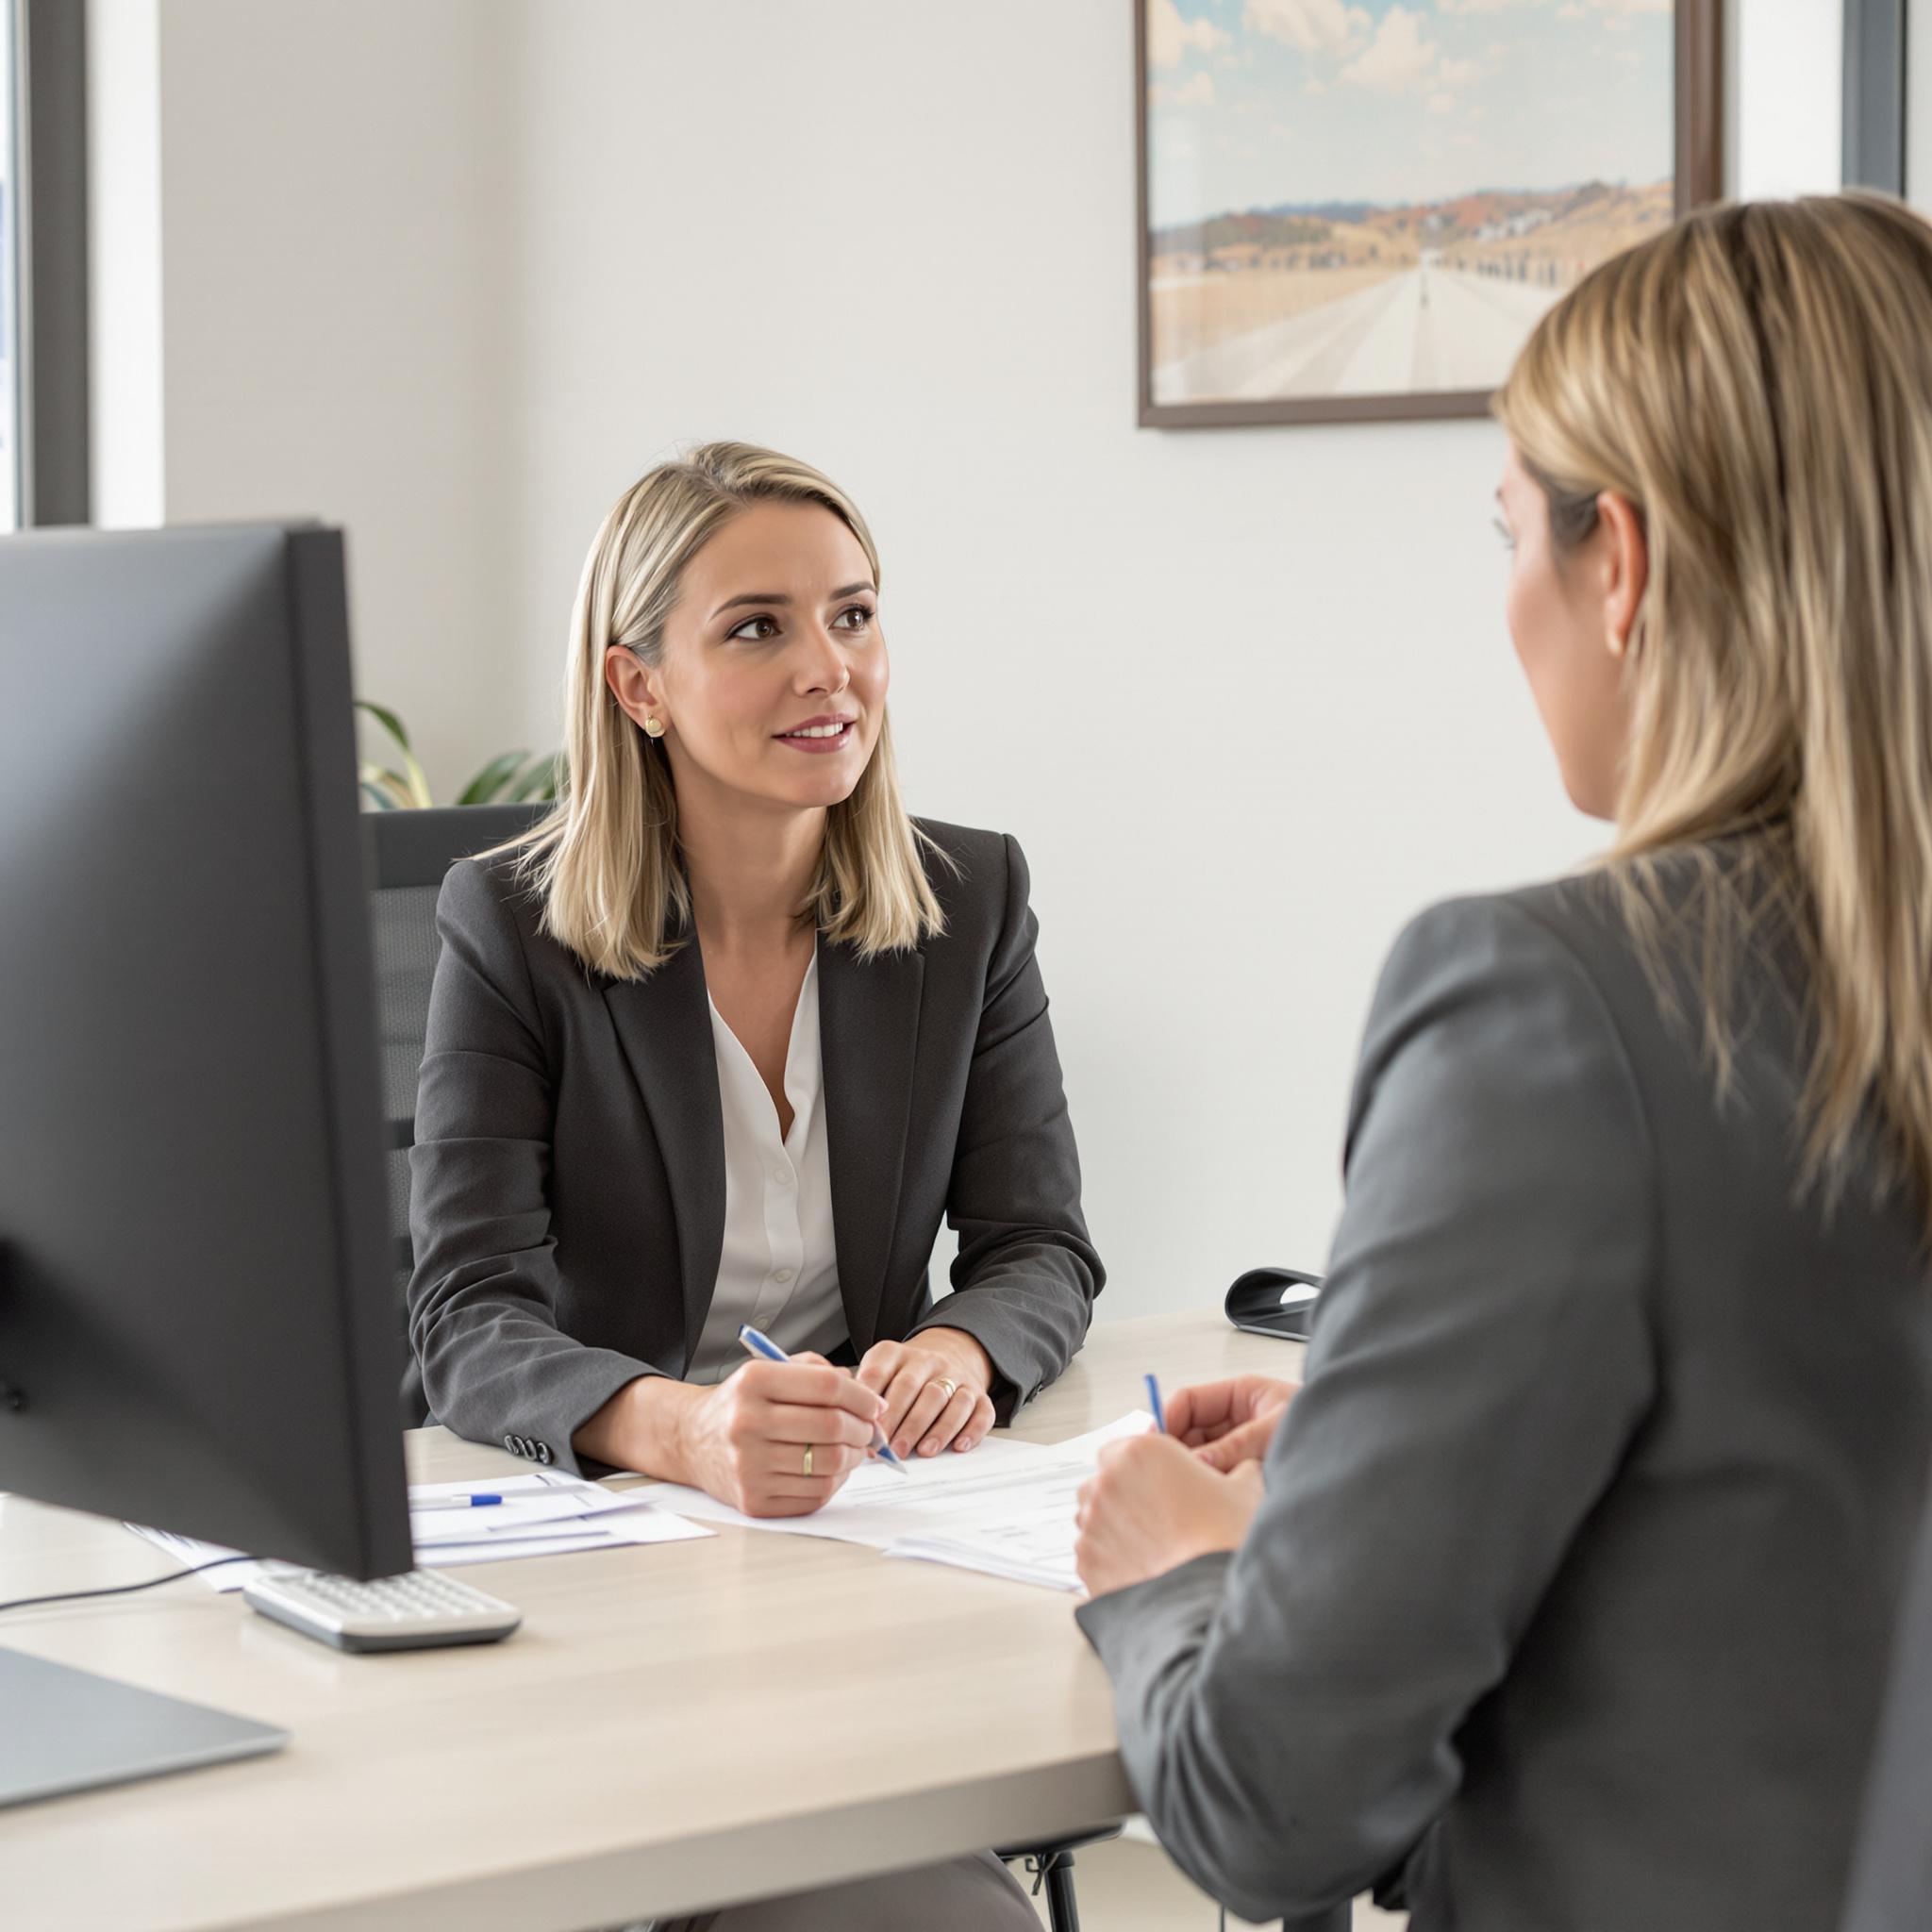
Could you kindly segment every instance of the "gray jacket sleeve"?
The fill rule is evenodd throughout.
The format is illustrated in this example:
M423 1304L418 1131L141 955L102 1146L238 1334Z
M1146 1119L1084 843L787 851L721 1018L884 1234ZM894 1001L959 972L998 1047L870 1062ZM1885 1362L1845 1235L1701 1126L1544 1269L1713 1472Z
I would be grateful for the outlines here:
M1302 1390L1270 1449L1264 1504L1242 1547L1085 1605L1079 1620L1114 1678L1123 1753L1137 1794L1164 1844L1201 1886L1249 1920L1324 1914L1400 1865L1458 1788L1457 1729L1504 1673L1574 1532L1610 1479L1653 1391L1654 1157L1638 1093L1610 1015L1576 956L1520 906L1481 899L1439 908L1412 924L1391 957L1372 1011L1351 1116L1346 1198Z
M515 921L478 865L462 862L450 870L439 899L437 920L442 946L433 983L411 1154L411 1224L416 1264L408 1292L408 1329L434 1417L462 1437L494 1442L507 1431L547 1445L555 1465L578 1474L572 1434L625 1384L657 1369L623 1354L582 1344L560 1330L557 1317L559 1286L546 1183L551 1159L554 1082L538 1005Z
M1001 930L993 947L964 1097L949 1185L947 1219L960 1238L951 1275L954 1292L938 1300L912 1330L941 1324L969 1332L984 1347L995 1369L994 1401L1001 1424L1064 1370L1085 1337L1105 1274L1081 1213L1079 1162L1036 951L1039 926L1028 899L1029 874L1017 841L1006 837L1007 886Z

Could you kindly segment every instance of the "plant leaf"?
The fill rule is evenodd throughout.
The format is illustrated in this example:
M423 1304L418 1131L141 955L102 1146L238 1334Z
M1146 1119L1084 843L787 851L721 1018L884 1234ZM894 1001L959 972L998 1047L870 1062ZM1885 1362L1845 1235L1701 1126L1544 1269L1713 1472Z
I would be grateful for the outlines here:
M409 736L401 719L393 710L370 701L355 699L355 708L367 712L376 720L407 755L411 751Z
M365 791L379 801L382 808L395 808L408 806L411 800L407 783L395 772L369 763L363 763L358 769L358 783Z
M510 793L510 802L554 802L558 794L558 786L563 768L563 754L559 752L535 762Z
M407 776L405 804L426 809L432 808L434 802L427 777L412 752L405 750L403 754L404 766Z
M398 805L429 808L434 803L426 776L413 753L406 726L394 711L368 700L355 699L355 707L374 717L400 747L406 777L391 772L385 774L394 780L398 791Z
M515 777L530 754L526 751L519 750L503 754L492 759L475 775L457 800L458 806L474 806L495 801Z
M369 802L368 808L387 811L397 808L395 800L383 789L363 779L358 787Z

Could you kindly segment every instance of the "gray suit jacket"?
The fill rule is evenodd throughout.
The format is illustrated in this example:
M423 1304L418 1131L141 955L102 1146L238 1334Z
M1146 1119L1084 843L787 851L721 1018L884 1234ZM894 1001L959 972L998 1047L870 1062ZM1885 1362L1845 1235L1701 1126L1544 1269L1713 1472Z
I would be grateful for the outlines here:
M1788 974L1744 960L1736 1077L1722 1105L1693 1029L1666 1019L1601 876L1438 908L1410 926L1388 963L1368 1027L1350 1125L1346 1200L1302 1390L1266 1459L1266 1500L1242 1547L1090 1603L1078 1614L1115 1680L1122 1743L1135 1788L1164 1843L1199 1882L1246 1918L1318 1922L1377 1879L1406 1892L1415 1932L1822 1932L1838 1914L1932 1441L1932 1291L1913 1201L1874 1202L1873 1147L1834 1216L1795 1194L1794 1110L1804 1074Z
M722 1114L702 959L694 940L641 983L595 974L538 929L539 907L501 860L453 867L438 902L442 950L433 986L412 1154L410 1333L430 1409L457 1433L573 1470L572 1433L624 1385L645 1373L680 1375L701 1334L719 1267L725 1208ZM1083 1338L1104 1274L1081 1217L1077 1157L1039 970L1024 858L1010 837L927 823L957 869L928 861L948 929L917 948L861 961L848 945L818 945L822 1056L839 1281L855 1350L941 1324L970 1331L991 1357L1002 1421L1062 1370ZM942 1213L960 1233L951 1294L929 1306L927 1264Z
M1842 1932L1924 1932L1932 1924L1932 1511L1928 1511L1921 1529L1914 1579L1901 1613L1879 1748L1866 1791L1857 1856Z

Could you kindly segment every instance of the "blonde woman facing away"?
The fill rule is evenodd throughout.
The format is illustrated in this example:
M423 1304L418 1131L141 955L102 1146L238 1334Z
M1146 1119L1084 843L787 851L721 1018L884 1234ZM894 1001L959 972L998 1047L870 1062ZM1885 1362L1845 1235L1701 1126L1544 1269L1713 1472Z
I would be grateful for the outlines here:
M1410 1907L1414 1932L1827 1932L1838 1921L1932 1435L1932 229L1896 204L1861 196L1703 212L1594 272L1541 321L1501 394L1510 630L1572 799L1617 827L1608 861L1584 877L1426 912L1397 943L1374 1003L1350 1120L1346 1201L1301 1391L1247 1381L1176 1395L1166 1438L1114 1453L1081 1501L1082 1624L1112 1674L1129 1774L1158 1836L1197 1880L1246 1918L1324 1925L1366 1887Z
M720 442L654 470L619 498L591 548L572 622L565 799L520 849L456 866L445 882L413 1155L410 1333L429 1409L451 1429L571 1470L581 1458L692 1484L756 1515L795 1516L818 1509L867 1457L875 1423L904 1457L967 1451L1062 1370L1082 1341L1104 1275L1081 1216L1077 1158L1039 971L1024 859L1009 837L910 820L900 801L890 740L877 552L856 506L815 470L769 450ZM730 1925L1036 1924L998 1861L983 1855L931 1871L732 1912ZM925 1265L942 1215L959 1231L952 1292L929 1302ZM741 1323L762 1329L799 1360L748 1363L737 1339Z

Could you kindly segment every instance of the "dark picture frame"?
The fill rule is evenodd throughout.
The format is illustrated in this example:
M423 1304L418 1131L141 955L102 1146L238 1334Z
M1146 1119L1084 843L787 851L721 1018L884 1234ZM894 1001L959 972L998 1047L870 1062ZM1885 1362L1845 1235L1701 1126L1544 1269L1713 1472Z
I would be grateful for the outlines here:
M1138 344L1138 421L1141 427L1199 428L1374 421L1420 421L1480 417L1488 412L1491 390L1457 390L1158 403L1154 400L1149 167L1150 159L1148 25L1149 0L1136 0L1133 8L1136 156L1136 300ZM1674 210L1676 215L1719 197L1723 190L1723 137L1722 0L1675 0L1674 10Z

